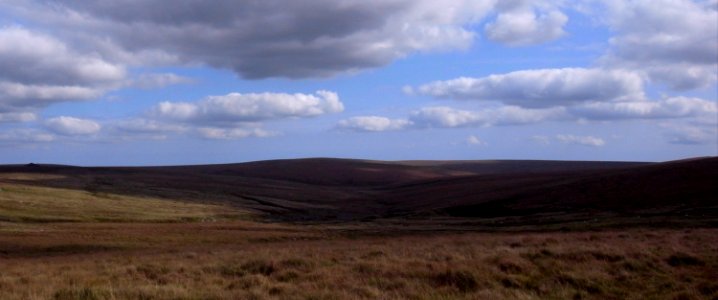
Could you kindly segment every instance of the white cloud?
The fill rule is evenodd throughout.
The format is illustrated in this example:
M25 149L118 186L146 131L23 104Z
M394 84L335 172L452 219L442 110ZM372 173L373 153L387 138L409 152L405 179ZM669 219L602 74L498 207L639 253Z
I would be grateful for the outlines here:
M144 89L150 89L161 88L172 85L192 83L194 81L192 79L187 77L181 76L171 73L158 73L156 74L143 74L139 76L131 81L130 85Z
M46 120L44 124L47 129L58 134L69 136L90 135L98 133L102 126L95 121L87 119L83 119L65 116L61 116Z
M716 132L700 128L690 127L683 129L674 131L668 134L669 138L669 142L673 144L692 145L700 145L718 142L716 138Z
M583 118L603 120L612 119L648 119L671 118L686 118L693 117L711 119L718 123L718 103L698 98L680 97L671 97L656 101L617 102L619 103L594 102L574 107L569 109L572 114Z
M676 0L604 0L596 12L607 16L606 21L617 34L610 41L611 49L604 59L604 63L611 67L644 71L647 77L654 81L664 83L674 89L688 89L704 87L715 84L718 79L718 21L718 7L705 1Z
M158 140L166 139L172 135L184 133L190 130L188 127L183 125L178 124L166 123L155 120L140 118L135 118L116 121L110 123L107 129L109 135L125 140L147 139Z
M448 107L435 107L423 108L413 113L410 120L419 125L423 124L432 127L488 126L495 125L524 124L558 120L626 120L649 119L683 119L697 122L714 124L718 123L718 104L714 101L688 97L668 97L658 100L650 100L645 97L642 79L637 73L619 70L597 69L545 69L520 71L478 78L460 78L444 81L438 81L413 88L404 88L405 93L429 95L433 97L486 102L501 102L504 106L498 108L475 111L458 110Z
M664 123L660 126L666 130L664 134L667 138L669 143L685 145L700 145L711 144L715 145L718 144L718 122L709 125L699 124Z
M565 34L564 27L569 18L556 7L544 4L540 5L537 1L521 0L514 1L502 1L498 3L498 8L499 12L495 20L486 24L484 28L486 35L490 40L511 46L522 46L539 44L557 39Z
M638 101L644 99L643 85L640 77L632 72L613 70L572 68L556 69L525 70L479 78L469 78L465 77L444 81L438 81L423 85L415 89L419 93L439 98L490 101L498 101L508 104L534 108L549 107L595 101Z
M0 82L0 99L4 99L5 105L2 106L13 108L28 108L41 107L53 103L67 101L71 101L86 100L98 97L103 93L103 91L92 87L76 86L31 85L19 83L4 82Z
M202 137L208 139L231 140L244 138L251 137L267 137L271 136L276 135L276 133L258 128L229 128L231 129L223 128L206 127L202 127L197 129L197 133Z
M459 127L494 126L528 124L554 120L560 120L565 118L565 111L562 107L543 109L526 109L514 106L505 106L497 108L474 111L456 109L449 107L442 106L438 107L425 107L413 112L410 117L410 121L419 127L442 127L446 128Z
M39 143L50 142L56 139L54 136L45 132L40 131L32 129L12 129L0 131L0 144L18 144Z
M106 61L97 55L81 53L71 50L67 45L53 37L42 34L18 27L2 27L0 32L0 78L6 80L28 84L41 84L61 86L82 85L95 85L103 83L113 84L124 79L126 72L124 67Z
M564 108L560 107L544 109L529 109L513 106L506 106L477 110L464 110L443 106L434 106L430 107L424 107L411 112L408 119L399 118L395 119L378 116L360 116L342 120L337 124L337 128L358 131L366 131L371 132L412 129L437 128L480 127L516 125L537 123L547 121L554 121L563 120L568 117Z
M182 102L162 102L153 109L153 115L160 118L175 121L202 124L212 123L217 124L231 124L241 122L254 122L267 120L300 117L302 118L319 116L324 114L341 112L344 108L336 93L328 91L318 91L314 94L304 94L298 93L294 94L278 93L251 93L247 94L233 93L222 96L210 96L196 103Z
M413 112L412 113L410 119L419 126L432 127L451 127L474 126L484 125L487 122L478 114L476 112L456 109L449 107L441 106L443 107L425 107Z
M559 141L563 143L570 144L580 145L584 146L599 147L603 146L607 143L602 139L597 137L589 136L583 136L567 135L561 134L554 137Z
M360 116L342 120L338 124L338 128L357 131L377 132L384 131L399 130L404 129L412 125L411 121L404 119L393 119L377 116Z
M259 128L260 122L283 119L309 118L331 113L337 113L343 111L344 107L336 93L328 91L318 91L313 94L293 93L249 93L245 94L235 93L219 96L210 96L196 102L161 102L149 111L148 119L141 119L126 121L117 125L117 129L131 135L146 135L164 138L166 134L189 133L206 139L229 140L250 137L267 137L279 134Z
M557 121L566 119L566 113L564 107L558 107L534 109L527 109L515 106L503 106L498 108L485 110L478 112L487 120L489 125L514 125L529 124L550 121Z
M10 112L4 113L0 112L0 123L5 122L26 122L33 121L37 119L37 115L33 113L27 112Z
M485 145L486 143L474 135L471 135L467 137L465 141L468 145L475 145L473 146Z
M436 106L424 107L411 112L408 119L390 119L385 117L375 116L357 117L341 121L338 126L342 128L364 131L375 131L430 128L482 127L533 124L552 121L627 120L656 119L677 119L716 127L718 123L718 104L714 101L710 101L698 98L682 97L669 97L659 100L628 101L618 102L590 102L569 106L558 106L536 109L510 105L472 110L461 109L445 106Z
M551 144L551 140L550 137L542 135L535 135L531 137L531 140L542 145L547 145Z
M92 53L82 53L74 50L56 38L18 27L0 27L0 113L9 112L26 111L41 108L55 102L88 100L99 97L108 90L119 86L125 78L126 72L122 65L109 62Z
M125 132L132 133L175 133L180 132L186 130L185 127L180 125L163 123L155 120L141 119L133 119L120 121L115 124L114 127L115 128Z

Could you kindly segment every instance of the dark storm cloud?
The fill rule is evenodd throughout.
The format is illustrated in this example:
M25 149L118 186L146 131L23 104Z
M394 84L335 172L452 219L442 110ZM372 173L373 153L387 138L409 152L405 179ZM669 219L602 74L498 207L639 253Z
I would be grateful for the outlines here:
M101 18L123 23L141 23L172 27L191 25L199 25L217 28L229 28L240 29L246 36L277 38L296 38L302 40L309 40L323 36L342 36L355 31L359 28L366 29L381 27L385 13L400 10L409 4L395 1L386 1L368 4L360 2L350 3L343 1L250 1L222 0L209 2L205 1L177 1L171 2L155 0L146 0L112 1L68 1L64 4L69 8Z
M182 63L203 63L214 67L231 69L246 78L286 77L296 78L329 76L338 73L381 66L415 51L469 47L475 34L463 27L486 13L492 5L492 0L480 4L460 0L443 3L401 0L385 1L344 1L324 0L302 1L181 1L137 0L103 1L42 1L23 11L25 15L35 16L37 22L52 23L66 29L65 35L81 33L95 38L95 42L133 54L150 51L160 52Z

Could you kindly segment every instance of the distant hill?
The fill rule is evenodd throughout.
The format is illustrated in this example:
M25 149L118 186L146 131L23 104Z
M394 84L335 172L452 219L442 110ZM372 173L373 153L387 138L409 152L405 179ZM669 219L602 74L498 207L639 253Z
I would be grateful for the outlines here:
M709 157L660 163L625 162L496 160L492 161L377 161L322 158L263 161L235 164L160 167L79 167L55 165L0 165L0 174L26 174L22 176L3 176L0 180L0 189L3 182L72 189L130 196L140 196L205 203L221 203L256 212L267 218L294 221L324 222L365 221L384 219L481 220L505 220L513 222L571 222L591 219L597 216L615 216L623 218L666 216L714 219L718 214L718 157Z

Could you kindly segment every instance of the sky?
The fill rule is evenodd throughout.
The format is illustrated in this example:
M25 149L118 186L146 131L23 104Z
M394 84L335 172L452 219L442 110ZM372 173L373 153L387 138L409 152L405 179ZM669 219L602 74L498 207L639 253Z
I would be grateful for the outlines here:
M574 1L512 0L304 0L292 1L214 0L100 0L94 1L0 0L0 165L31 162L82 165L159 165L224 163L304 157L333 157L390 160L431 159L519 159L660 161L718 155L718 0L578 0Z

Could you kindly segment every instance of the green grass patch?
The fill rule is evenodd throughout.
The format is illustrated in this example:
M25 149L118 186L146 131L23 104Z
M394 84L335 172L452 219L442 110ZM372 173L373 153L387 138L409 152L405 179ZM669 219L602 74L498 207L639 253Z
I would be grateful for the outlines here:
M99 194L86 191L13 184L2 184L0 194L0 221L17 223L24 222L40 223L45 222L195 222L234 219L242 219L249 214L226 206L210 204L192 203L172 200L111 194Z

